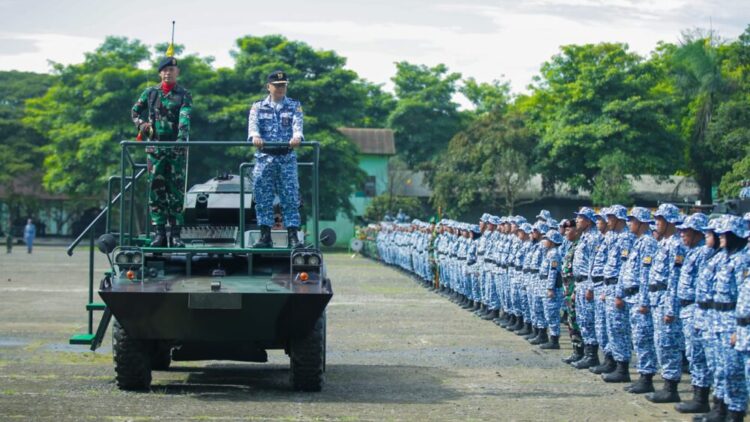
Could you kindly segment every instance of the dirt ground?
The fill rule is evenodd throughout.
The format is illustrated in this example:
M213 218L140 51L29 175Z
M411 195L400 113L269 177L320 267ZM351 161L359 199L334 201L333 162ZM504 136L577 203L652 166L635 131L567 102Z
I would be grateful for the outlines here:
M68 336L86 329L87 254L82 247L70 258L61 247L39 247L30 256L20 247L11 255L0 254L0 420L101 420L124 421L167 420L171 421L280 420L284 421L437 420L689 420L666 405L656 405L622 391L623 384L606 384L587 371L577 371L559 361L571 351L566 341L560 351L542 352L516 336L461 309L421 287L400 272L365 259L342 254L326 256L335 294L328 308L328 334L327 383L321 393L300 393L290 390L288 379L288 358L280 351L270 351L268 365L233 362L176 363L168 372L155 372L150 393L121 392L114 383L110 331L102 348L93 354L84 346L69 346ZM103 255L97 253L96 274L106 269ZM687 382L682 382L680 391L684 399L690 398Z

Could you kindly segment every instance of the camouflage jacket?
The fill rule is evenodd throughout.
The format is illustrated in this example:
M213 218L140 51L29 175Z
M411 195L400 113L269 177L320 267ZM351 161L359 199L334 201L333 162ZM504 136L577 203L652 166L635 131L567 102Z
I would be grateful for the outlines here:
M146 122L151 123L154 131L150 138L151 140L168 141L187 141L189 137L190 125L190 118L192 107L192 97L188 90L176 84L168 94L163 93L159 84L148 88L142 93L132 108L131 113L131 118L136 127L140 129L141 125ZM144 137L149 137L149 134L143 134Z

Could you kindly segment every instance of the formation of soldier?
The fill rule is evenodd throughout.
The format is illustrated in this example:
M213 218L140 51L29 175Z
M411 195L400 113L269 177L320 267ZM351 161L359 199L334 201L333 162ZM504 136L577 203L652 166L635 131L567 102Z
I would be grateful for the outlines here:
M574 353L563 362L601 375L603 382L627 383L626 392L646 395L647 400L657 403L678 403L675 407L680 413L700 413L695 420L742 420L747 407L750 376L750 250L747 239L750 234L750 212L743 217L723 215L710 218L701 212L685 216L672 204L661 204L655 212L645 208L614 205L596 212L588 207L581 208L572 219L557 221L544 209L531 222L520 216L500 217L484 213L477 225L444 219L434 224L415 220L410 223L384 222L364 229L364 236L374 242L378 257L386 263L402 269L428 287L480 317L518 334L546 351L560 349L561 322L567 327ZM691 375L693 399L682 403L677 388L684 371ZM629 367L634 354L638 380L631 382ZM656 392L652 379L660 371L664 387ZM708 403L713 388L713 407Z

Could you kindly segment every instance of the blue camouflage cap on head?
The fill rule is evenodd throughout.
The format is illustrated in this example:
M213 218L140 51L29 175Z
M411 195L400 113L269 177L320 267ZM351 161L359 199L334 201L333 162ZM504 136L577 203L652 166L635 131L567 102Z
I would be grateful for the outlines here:
M664 203L659 206L657 210L654 214L654 217L661 217L665 219L668 223L672 223L674 224L682 222L683 217L680 213L679 208L672 204L668 203Z
M501 224L502 219L500 217L492 215L488 220L488 223L493 225L497 225Z
M489 213L485 213L480 217L480 221L485 223L488 222L489 219L491 215Z
M547 231L543 238L549 240L554 243L559 245L563 243L563 236L556 230L552 230L552 229Z
M552 218L551 212L545 209L542 209L539 213L539 214L534 218L539 219L546 221Z
M718 217L710 218L704 230L705 231L716 231L722 224L724 216L720 216Z
M596 215L596 214L593 209L592 209L588 207L582 207L578 212L574 213L577 216L581 216L586 218L593 222L595 221Z
M481 230L479 226L480 225L474 224L470 226L470 231L476 234L482 233L481 232Z
M525 217L518 215L517 215L513 217L514 222L518 225L520 225L524 223L527 223L527 219Z
M606 222L607 219L606 216L608 208L606 207L604 207L600 209L600 211L595 216L596 219L598 219L602 220Z
M746 224L742 218L738 216L728 215L723 220L721 224L715 231L718 234L724 234L730 232L741 238L744 238L748 236L748 231L746 227Z
M653 221L652 216L650 210L643 207L633 207L627 217L628 220L632 218L637 220L642 223L652 223Z
M616 204L607 208L606 215L612 215L621 220L626 220L627 218L627 210L624 206L617 204Z
M530 234L531 233L533 229L530 223L525 222L521 224L520 223L518 230L521 230L528 234Z
M708 223L708 216L702 213L694 213L685 218L681 224L677 225L677 229L681 230L692 229L698 231L704 231Z
M556 219L552 218L550 218L547 222L548 226L552 227L560 225L559 224L559 223Z
M543 221L538 221L533 224L532 228L542 234L545 234L549 229L549 227L547 223Z
M748 212L744 214L742 218L747 222L750 222L750 212Z

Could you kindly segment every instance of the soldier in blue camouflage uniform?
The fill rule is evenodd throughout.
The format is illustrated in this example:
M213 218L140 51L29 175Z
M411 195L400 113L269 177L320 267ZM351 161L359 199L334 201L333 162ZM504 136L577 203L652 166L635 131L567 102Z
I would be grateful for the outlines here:
M475 286L478 290L475 294L479 297L478 304L478 309L475 309L475 314L479 316L484 316L488 311L488 299L489 291L487 290L491 275L488 273L485 258L488 240L492 232L488 228L488 220L491 214L485 213L480 218L478 228L479 226L480 234L477 243L477 285Z
M703 233L708 224L708 217L701 213L696 213L687 217L681 225L677 226L686 250L677 288L677 299L680 305L679 317L682 323L683 333L693 389L693 399L676 405L675 409L682 413L703 413L709 411L708 398L711 382L704 351L701 341L695 328L694 317L697 308L696 299L696 287L701 268L706 264L706 260L709 256L707 252L713 252L713 248L707 249Z
M496 246L495 260L499 268L499 295L503 314L497 324L505 329L509 325L515 325L515 317L513 314L510 286L508 256L512 244L511 223L507 217L500 217L500 236Z
M714 379L717 392L720 392L723 405L718 408L718 417L722 417L723 410L728 411L728 420L743 420L747 406L748 393L743 362L739 352L733 347L732 340L737 331L736 308L740 289L747 275L748 259L744 249L747 244L747 234L746 223L738 216L726 216L721 225L716 231L720 238L720 246L727 257L725 264L717 268L714 284L710 298L713 308L711 312L712 330L711 334L715 348L716 366ZM710 414L706 419L711 420L715 416Z
M596 338L594 314L593 287L589 278L592 262L597 248L603 239L595 225L595 213L591 208L583 207L576 214L576 224L581 235L580 239L577 245L573 262L573 275L575 282L575 298L576 314L584 345L584 357L570 365L578 369L586 369L600 364L598 356L598 343Z
M616 234L608 230L607 214L608 208L604 208L595 216L597 229L602 236L602 240L597 246L591 264L591 269L589 275L589 281L592 287L594 298L594 325L597 342L605 357L604 362L599 365L589 367L589 371L598 374L605 372L609 372L615 368L615 363L609 351L609 339L607 334L606 325L607 314L606 311L606 298L603 271L608 256L608 252L617 238Z
M560 348L559 344L560 332L560 311L563 299L563 292L561 268L562 268L562 258L560 254L560 246L563 242L563 237L559 232L554 229L549 229L544 237L545 257L539 273L539 279L545 292L544 303L544 315L548 329L548 341L540 346L544 350L555 350Z
M682 372L682 353L684 349L684 341L679 309L680 305L677 299L677 287L681 268L684 262L686 252L685 247L676 228L676 224L681 223L683 218L678 208L671 204L661 204L654 214L657 234L659 239L657 252L653 259L649 278L648 299L641 303L642 308L647 308L652 317L654 329L654 340L658 362L661 367L664 384L661 391L646 395L647 400L657 403L680 402L680 397L677 388Z
M737 300L736 319L737 324L736 333L732 340L734 340L734 348L738 351L744 367L747 390L750 391L750 281L748 278L749 273L746 268L744 276L744 280L741 285L739 295ZM750 243L744 249L743 253L747 259L750 259ZM750 221L750 213L747 213L742 217L746 224Z
M528 251L531 244L529 236L532 230L531 225L523 217L515 216L514 221L516 227L515 248L511 250L511 254L509 258L509 265L511 288L511 296L516 317L516 324L505 328L515 332L522 330L528 317L527 300L523 283L523 269L524 263L528 255Z
M644 311L641 306L647 299L650 269L657 247L657 242L651 234L649 225L653 221L650 210L640 207L634 207L627 218L630 230L637 238L627 256L627 260L622 269L622 274L616 288L615 298L615 306L619 309L626 310L629 314L633 346L637 355L636 368L640 376L636 382L627 387L626 391L638 394L653 392L652 378L657 369L656 354L654 343L653 322L647 307ZM630 361L630 350L619 351L625 363ZM621 362L618 358L618 367Z
M189 141L190 121L192 109L192 98L190 92L176 82L180 72L176 60L173 56L161 60L158 70L162 81L160 85L149 87L141 95L131 109L131 119L139 131L139 140L145 136L148 140L185 142ZM171 227L170 243L172 247L185 247L180 238L180 228L184 223L183 211L185 182L185 148L146 147L147 155L150 217L156 228L151 247L167 247L166 225L168 221Z
M572 354L568 357L561 360L565 363L572 364L584 358L584 348L579 326L577 320L575 305L575 278L573 275L573 264L578 243L580 240L580 232L577 230L575 220L569 220L565 219L562 224L565 230L565 237L568 242L567 249L562 261L562 268L561 272L563 280L565 310L567 314L566 323L573 350ZM562 247L565 248L565 242Z
M499 317L500 303L498 287L499 281L498 267L495 260L495 253L497 242L500 236L499 229L500 218L496 216L490 215L487 220L487 230L489 234L487 238L485 246L484 267L487 287L486 294L487 306L488 312L481 316L483 320L494 320Z
M623 264L626 261L636 239L634 232L627 228L627 209L621 205L613 205L605 211L609 232L615 238L607 248L607 255L602 274L604 278L606 310L606 325L608 340L608 350L604 352L609 354L615 365L614 369L610 366L594 368L600 371L605 382L630 382L630 377L628 369L631 352L630 318L628 309L621 309L615 306L618 281L622 273ZM604 366L608 363L605 358Z
M256 214L261 233L260 239L252 247L259 248L272 247L271 234L271 227L274 223L273 212L274 195L278 195L282 209L283 221L288 233L288 245L292 248L299 246L299 242L297 232L301 223L299 211L300 204L297 159L294 149L299 146L303 139L303 115L301 103L286 96L288 78L284 71L275 71L268 76L267 81L268 97L253 104L249 113L248 138L258 149L255 154L256 163L253 172L253 191L255 199ZM264 147L265 142L288 144L288 147Z
M531 317L532 331L527 338L532 345L539 345L548 343L547 322L544 312L544 299L546 296L546 291L539 275L542 267L545 263L546 253L547 249L542 239L549 229L546 220L539 219L533 226L532 237L533 244L531 252L529 256L530 261L528 266L529 270L526 283Z

